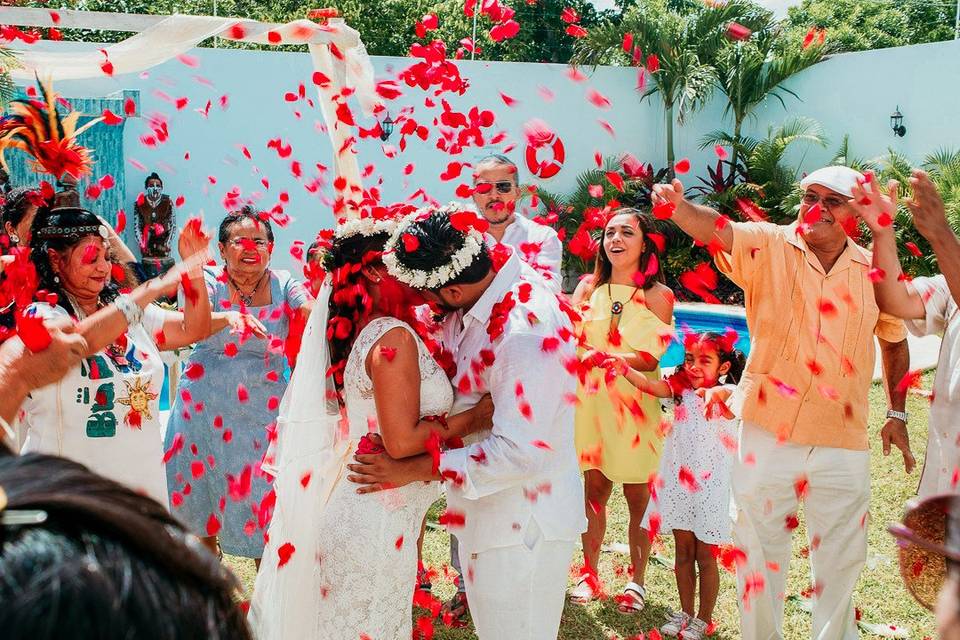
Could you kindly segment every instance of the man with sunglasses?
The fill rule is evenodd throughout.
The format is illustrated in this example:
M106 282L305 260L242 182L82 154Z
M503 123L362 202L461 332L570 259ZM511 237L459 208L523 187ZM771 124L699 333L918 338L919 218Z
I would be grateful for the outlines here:
M792 553L791 540L800 501L804 501L814 590L812 637L818 640L845 640L858 637L852 595L866 559L870 477L867 413L875 358L874 334L879 338L889 409L881 434L885 456L895 444L901 451L908 474L915 464L906 431L905 389L899 384L910 368L904 323L884 313L873 294L870 253L848 235L857 225L857 213L850 203L854 187L865 177L851 168L835 166L816 170L799 183L804 192L796 222L783 226L765 222L731 222L712 209L687 201L680 181L654 186L654 201L674 210L672 218L692 238L717 249L716 265L743 289L752 348L743 377L731 399L732 410L743 418L739 449L731 478L736 509L733 530L734 544L747 556L737 570L742 639L751 640L781 638L786 580Z
M540 224L515 211L520 194L518 179L518 167L508 157L498 154L483 157L475 167L473 198L478 211L491 224L488 233L488 244L494 246L499 243L506 245L518 252L519 257L536 270L542 276L551 290L560 294L562 283L561 268L562 246L556 231L546 225Z

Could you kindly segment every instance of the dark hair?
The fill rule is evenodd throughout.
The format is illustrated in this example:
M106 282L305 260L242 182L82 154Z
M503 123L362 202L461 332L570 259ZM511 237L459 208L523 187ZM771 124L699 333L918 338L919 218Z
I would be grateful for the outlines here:
M714 332L704 332L694 339L694 344L709 344L714 346L717 352L720 364L728 363L730 367L725 376L725 384L739 384L746 364L746 359L742 351L735 348L733 336L729 335L724 335Z
M0 455L0 485L8 498L7 510L38 510L46 513L46 520L40 524L0 526L0 626L7 637L32 639L123 640L130 638L150 638L159 640L248 639L252 637L234 597L240 586L234 577L160 504L65 458L33 453L22 456Z
M480 159L475 166L478 167L485 164L491 164L507 166L511 167L513 170L514 181L519 184L519 168L510 158L502 154L488 154Z
M160 177L156 172L152 172L151 174L147 176L144 182L144 188L147 188L150 180L156 180L160 182L161 189L163 186L163 181Z
M58 283L47 250L63 252L75 247L83 239L90 236L100 237L97 231L104 223L93 213L85 209L73 207L61 207L50 209L40 209L32 226L32 234L30 258L37 270L38 288L58 295L58 304L71 315L76 315L62 287L62 283ZM119 293L119 286L108 280L100 296L103 302L112 302Z
M366 288L366 280L360 271L364 266L381 263L382 253L389 236L385 231L367 236L360 234L334 239L329 249L323 253L322 263L325 270L331 274L332 287L329 304L327 335L331 361L331 371L337 391L341 391L343 386L343 373L350 350L359 331L373 310L372 300Z
M240 210L228 213L220 223L218 233L218 239L220 243L226 243L229 239L230 227L247 219L253 220L259 225L264 226L268 241L274 242L274 234L268 216L265 215L261 216L251 205L245 205Z
M18 187L9 191L4 197L1 216L3 223L9 222L13 226L20 224L30 206L37 204L41 198L39 188L34 186L29 186L25 187Z
M639 229L643 235L644 247L639 259L638 270L643 276L644 280L641 288L646 291L658 282L664 282L661 264L659 246L650 238L652 234L657 233L653 216L637 209L625 207L615 210L607 220L602 230L591 283L591 291L609 282L612 274L612 265L605 251L603 244L603 236L606 226L613 217L626 214L634 216L638 223ZM646 275L652 261L655 261L656 269L653 274Z
M452 225L450 215L444 211L436 211L427 217L406 227L404 233L415 237L418 241L418 247L409 253L403 243L398 243L395 252L397 261L405 267L416 270L431 271L449 262L450 258L464 246L466 235ZM478 283L490 273L493 264L485 245L467 267L443 286Z

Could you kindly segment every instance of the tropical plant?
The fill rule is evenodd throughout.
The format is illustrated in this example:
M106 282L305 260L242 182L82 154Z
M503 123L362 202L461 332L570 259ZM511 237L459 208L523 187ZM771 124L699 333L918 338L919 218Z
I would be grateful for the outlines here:
M896 2L852 0L804 0L788 8L788 17L784 24L796 37L800 37L812 27L826 30L829 37L843 51L857 51L949 40L954 38L956 2L921 0L900 0Z
M741 218L762 217L778 223L787 222L795 217L798 203L797 184L800 174L799 169L787 163L785 159L788 150L798 144L825 146L826 142L821 126L814 120L807 118L793 118L778 127L770 127L765 138L737 137L724 131L715 131L708 134L700 141L703 147L717 145L728 146L738 152L737 159L719 160L716 168L707 170L711 179L693 188L705 203L732 217Z
M725 113L733 117L733 140L740 140L744 122L753 114L754 110L769 98L776 98L786 110L786 95L800 99L796 93L784 86L784 82L792 76L821 61L832 48L832 44L813 42L803 44L798 40L788 41L781 24L768 14L768 19L761 28L720 51L715 63L715 67L718 86L727 98ZM732 146L731 162L735 167L740 151L740 144Z
M927 241L915 228L908 208L902 203L910 194L909 180L914 166L906 156L890 148L885 156L870 160L854 157L850 154L849 143L846 139L834 159L835 163L851 167L861 171L873 171L882 184L892 179L899 182L900 203L894 222L899 257L903 271L912 276L928 276L938 273L939 269L935 254ZM960 234L960 150L941 149L925 157L920 167L927 171L943 199L948 220L955 233ZM869 244L871 240L869 229L861 225L861 243Z
M10 73L11 69L19 67L15 52L0 45L0 111L4 111L9 101L13 99L16 89Z
M653 185L664 180L667 174L666 168L655 171L651 164L643 165L631 157L604 158L602 167L587 170L578 175L576 188L566 195L548 191L538 186L536 193L541 216L556 227L564 240L564 252L562 266L564 273L579 275L593 269L593 260L589 250L584 251L583 243L597 241L607 214L620 206L648 209ZM622 181L622 190L618 181Z
M577 65L622 64L644 67L640 74L641 100L659 92L665 109L667 166L672 177L675 163L674 140L674 121L682 125L687 115L705 105L717 84L716 62L724 49L731 47L728 29L734 22L752 30L770 21L768 12L749 0L730 0L722 3L672 2L664 6L642 1L628 8L618 22L608 21L595 27L577 44L571 61ZM644 82L648 74L651 80L648 88Z

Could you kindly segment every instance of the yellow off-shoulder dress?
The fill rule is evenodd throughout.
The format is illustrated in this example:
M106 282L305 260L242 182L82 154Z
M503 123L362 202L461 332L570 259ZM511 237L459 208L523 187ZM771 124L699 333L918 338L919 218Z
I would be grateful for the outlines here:
M575 440L582 470L598 469L610 480L617 483L638 484L647 482L652 474L658 470L663 434L659 399L642 393L621 376L608 387L602 369L596 368L589 372L579 386L575 425ZM592 348L625 355L646 352L659 359L666 350L674 330L673 323L664 323L645 304L642 292L631 285L602 285L594 290L588 303L581 308L582 320L578 330ZM616 300L624 306L618 323L619 345L615 333L611 336L612 305ZM644 374L653 381L661 378L658 368Z

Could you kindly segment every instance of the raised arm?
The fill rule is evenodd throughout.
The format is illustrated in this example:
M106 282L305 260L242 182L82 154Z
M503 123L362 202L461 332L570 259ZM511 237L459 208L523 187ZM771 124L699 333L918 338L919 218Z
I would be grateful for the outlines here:
M79 322L76 331L86 340L88 347L87 355L98 353L128 328L128 313L135 310L126 306L131 303L141 311L162 295L181 284L181 277L185 275L190 289L184 312L169 312L163 326L164 340L163 348L172 349L201 339L210 333L210 306L208 294L202 277L202 266L207 258L206 248L210 238L196 225L189 225L180 236L182 262L171 269L163 277L154 279L138 287L126 296L125 302L115 302Z
M893 221L896 215L899 183L892 180L888 183L885 194L874 179L862 185L856 185L853 189L853 199L849 202L873 233L873 266L876 272L873 278L876 300L881 311L903 319L919 319L925 316L924 302L914 289L903 277L897 250Z
M671 219L687 234L695 240L705 245L709 245L713 242L717 241L724 252L728 253L732 251L733 243L733 232L731 228L715 209L690 202L684 196L684 187L678 179L674 179L670 184L658 184L653 186L652 200L655 206L665 203L674 207Z
M960 240L953 232L946 218L944 203L934 184L925 172L914 169L910 182L914 196L905 202L913 215L914 224L920 233L930 242L938 261L940 271L944 276L953 299L960 304Z

